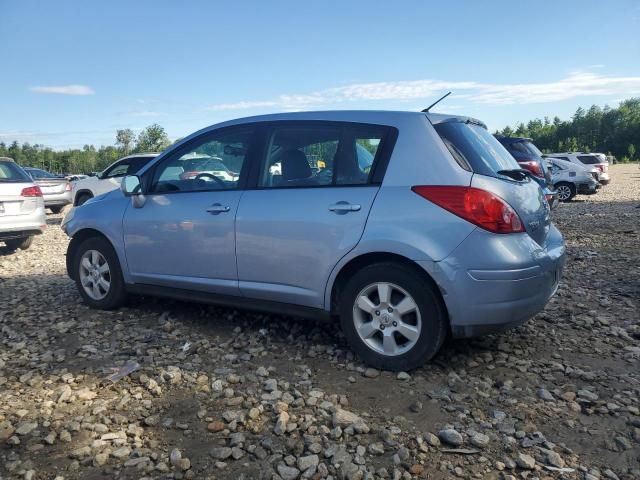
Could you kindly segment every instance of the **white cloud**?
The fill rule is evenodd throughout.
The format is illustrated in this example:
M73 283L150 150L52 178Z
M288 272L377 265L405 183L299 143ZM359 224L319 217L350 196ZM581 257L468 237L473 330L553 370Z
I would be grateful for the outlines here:
M72 95L86 96L87 95L94 95L95 91L91 87L84 85L63 85L61 86L37 86L29 88L31 91L37 93L53 94Z
M353 103L391 101L400 102L423 99L432 100L448 90L453 91L455 97L475 103L495 105L525 104L553 102L583 96L620 95L632 95L640 93L640 77L621 77L600 75L582 71L570 72L567 77L555 81L540 83L516 83L512 84L482 83L471 81L445 81L432 79L367 83L359 83L300 94L283 94L271 99L248 101L210 105L207 109L212 111L257 109L274 107L286 110L291 110L325 106L335 106Z

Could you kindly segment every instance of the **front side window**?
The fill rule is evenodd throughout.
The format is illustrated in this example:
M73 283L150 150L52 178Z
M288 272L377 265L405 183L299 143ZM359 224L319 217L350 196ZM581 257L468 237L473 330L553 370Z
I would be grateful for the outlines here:
M123 160L115 164L103 173L102 178L110 178L119 177L127 175L129 168L129 159Z
M154 180L151 189L152 193L185 192L220 190L234 189L238 188L240 177L250 146L254 132L253 128L244 127L205 134L174 154L170 156L155 169Z
M265 188L282 187L313 187L343 185L361 185L369 183L373 167L387 130L383 127L360 125L337 126L333 125L302 125L275 127L269 136L266 158L263 164L258 186Z

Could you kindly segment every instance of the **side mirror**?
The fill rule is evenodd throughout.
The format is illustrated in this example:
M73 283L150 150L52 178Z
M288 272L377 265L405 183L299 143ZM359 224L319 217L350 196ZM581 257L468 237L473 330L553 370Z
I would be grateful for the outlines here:
M142 194L142 189L139 177L135 175L128 175L123 178L121 184L121 190L125 196L129 196L138 195Z

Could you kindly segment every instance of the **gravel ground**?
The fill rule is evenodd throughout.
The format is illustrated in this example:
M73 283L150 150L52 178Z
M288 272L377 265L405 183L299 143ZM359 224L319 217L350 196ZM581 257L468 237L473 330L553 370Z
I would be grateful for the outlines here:
M475 340L446 342L441 354L430 364L409 373L393 374L370 369L353 357L336 325L158 299L138 298L116 312L91 311L81 303L73 282L64 275L67 239L59 227L61 216L48 216L49 227L27 252L0 253L0 478L51 479L133 478L262 479L461 478L513 479L518 478L640 479L640 241L640 169L636 166L612 166L612 183L593 197L580 196L556 210L555 221L568 242L568 265L557 295L537 318L512 332ZM132 365L140 368L115 382L107 378L116 369Z

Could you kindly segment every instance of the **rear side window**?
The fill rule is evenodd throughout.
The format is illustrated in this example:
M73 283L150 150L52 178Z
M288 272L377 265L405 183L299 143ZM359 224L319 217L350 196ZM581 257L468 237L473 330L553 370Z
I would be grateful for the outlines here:
M514 158L494 136L481 126L475 124L454 121L438 123L433 126L454 158L463 168L483 175L497 177L499 171L504 170L520 169L519 165Z
M31 178L18 166L12 162L0 162L0 182L7 183L27 182L31 183Z
M370 125L350 124L346 125L326 123L310 123L300 122L294 125L273 126L268 139L266 157L263 163L258 186L263 188L312 187L347 185L363 185L371 183L374 167L383 153L382 146L388 133L389 128Z
M593 164L597 164L602 163L600 159L597 157L593 155L578 155L578 158L582 163L591 165Z

